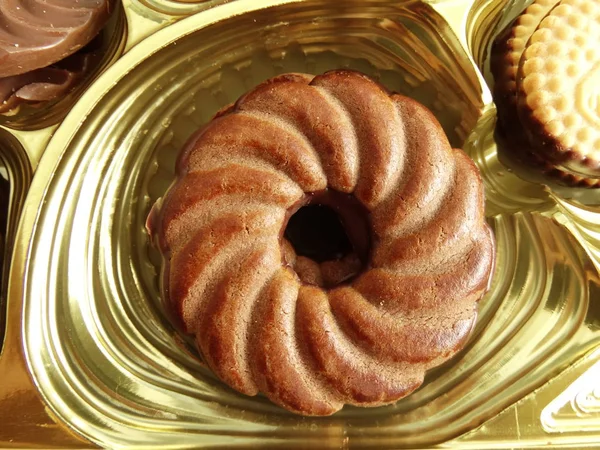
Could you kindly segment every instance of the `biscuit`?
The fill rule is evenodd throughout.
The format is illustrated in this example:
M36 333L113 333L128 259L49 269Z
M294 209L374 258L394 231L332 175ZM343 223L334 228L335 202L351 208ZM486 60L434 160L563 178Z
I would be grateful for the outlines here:
M600 187L600 91L596 91L600 80L600 4L594 0L540 0L531 5L496 41L492 49L491 69L495 79L494 97L498 110L498 123L503 134L521 152L547 172L558 176L567 184Z

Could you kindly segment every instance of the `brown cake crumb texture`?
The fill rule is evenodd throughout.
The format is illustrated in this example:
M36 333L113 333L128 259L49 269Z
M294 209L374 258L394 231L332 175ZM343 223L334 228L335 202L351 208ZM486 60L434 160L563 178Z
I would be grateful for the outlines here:
M492 49L491 67L495 80L494 97L498 110L499 125L505 136L521 151L530 153L531 160L570 184L592 187L600 187L600 76L600 3L596 0L537 0L497 38Z
M476 321L477 303L488 287L494 259L494 237L484 218L484 192L477 166L460 150L452 150L443 131L431 112L415 101L389 92L366 76L352 71L334 71L319 76L288 74L271 79L246 94L196 134L179 158L176 183L150 213L148 227L165 258L165 288L170 308L184 331L195 335L200 352L214 373L231 387L249 396L262 392L278 405L304 415L329 415L346 405L375 406L387 404L406 396L421 385L426 370L451 358L465 343ZM309 194L327 189L353 195L367 209L371 228L371 249L365 269L351 279L360 263L353 257L319 263L298 255L282 236L290 211Z

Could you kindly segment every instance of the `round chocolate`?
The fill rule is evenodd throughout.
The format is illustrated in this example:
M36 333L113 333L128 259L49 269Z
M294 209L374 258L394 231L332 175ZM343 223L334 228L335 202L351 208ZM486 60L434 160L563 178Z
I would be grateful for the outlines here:
M92 40L106 23L114 8L115 0L3 0L0 4L0 78L17 75L48 66L74 53Z

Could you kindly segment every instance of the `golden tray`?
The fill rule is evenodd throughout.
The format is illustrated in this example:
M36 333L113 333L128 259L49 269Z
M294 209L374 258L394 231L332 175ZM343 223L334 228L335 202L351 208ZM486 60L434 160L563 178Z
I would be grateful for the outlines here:
M40 111L24 108L18 115L0 120L0 172L11 184L4 254L0 334L5 330L0 363L0 447L100 447L391 448L420 447L453 448L534 448L550 445L577 448L600 445L600 190L563 188L499 157L494 139L495 109L491 99L486 55L494 35L530 2L519 0L344 0L243 0L229 1L126 0L113 19L103 66L73 95ZM268 76L291 71L318 73L342 67L360 70L429 107L440 120L453 146L464 148L479 165L486 187L486 213L499 245L491 292L481 301L479 323L467 347L447 364L429 372L422 388L393 406L370 409L347 407L330 418L305 418L283 411L262 397L247 398L223 386L193 355L195 350L166 321L158 288L159 259L146 238L144 223L150 207L172 181L175 156L189 135L222 107Z

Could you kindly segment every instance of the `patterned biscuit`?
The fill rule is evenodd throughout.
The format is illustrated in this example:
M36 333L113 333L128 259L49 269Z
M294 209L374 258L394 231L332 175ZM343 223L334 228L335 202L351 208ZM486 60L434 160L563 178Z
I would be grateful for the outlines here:
M494 98L497 103L502 103L502 108L499 107L499 120L505 128L513 128L517 120L517 74L521 58L528 42L542 20L560 0L536 0L508 27L504 30L494 42L491 55L491 70L495 80L494 89Z
M600 176L600 90L600 3L596 0L562 0L542 21L531 37L520 61L517 80L518 115L533 151L551 162L556 168L584 178L590 178L598 184Z
M525 10L493 43L491 57L491 68L495 81L493 92L498 111L498 128L508 144L507 149L515 152L518 158L537 167L545 173L569 185L600 188L600 109L595 87L600 73L597 47L600 3L596 0L538 0Z

